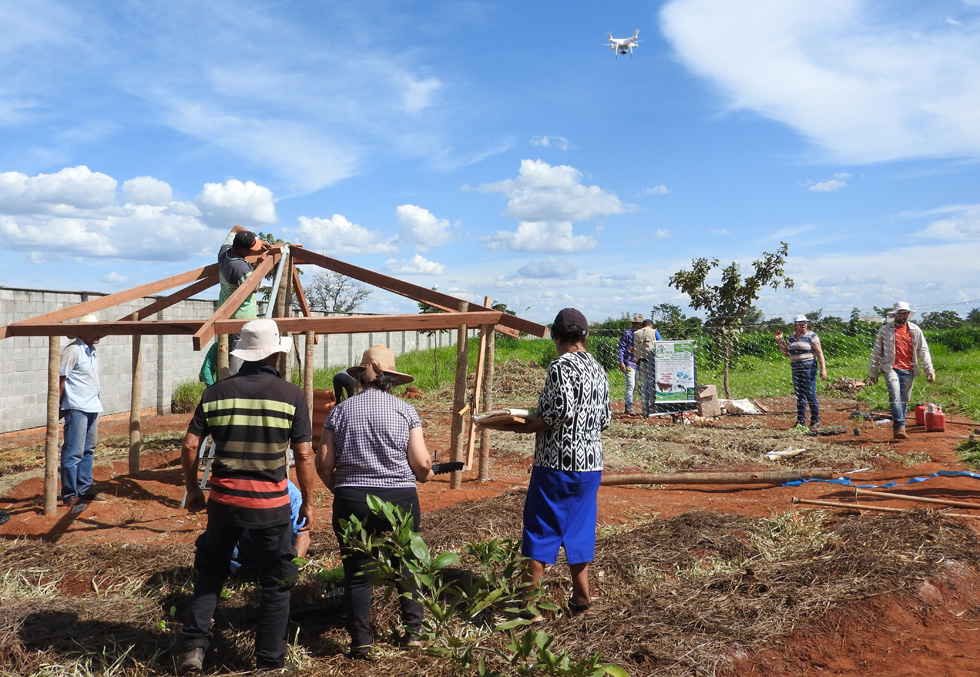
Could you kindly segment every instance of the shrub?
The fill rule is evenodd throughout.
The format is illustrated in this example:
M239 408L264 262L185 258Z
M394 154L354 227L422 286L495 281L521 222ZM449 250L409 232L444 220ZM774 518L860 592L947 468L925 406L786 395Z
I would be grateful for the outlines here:
M176 383L173 388L171 404L171 412L175 414L192 413L196 407L206 386L203 382L194 380L192 381L184 381Z

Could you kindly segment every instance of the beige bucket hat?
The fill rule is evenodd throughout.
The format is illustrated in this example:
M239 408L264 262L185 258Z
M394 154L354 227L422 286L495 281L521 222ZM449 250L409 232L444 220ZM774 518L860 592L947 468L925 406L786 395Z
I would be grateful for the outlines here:
M413 376L396 371L394 355L390 349L382 344L378 344L364 351L360 365L348 367L347 373L356 378L363 378L367 382L374 381L379 373L385 373L392 377L395 385L402 385L410 383L414 380Z

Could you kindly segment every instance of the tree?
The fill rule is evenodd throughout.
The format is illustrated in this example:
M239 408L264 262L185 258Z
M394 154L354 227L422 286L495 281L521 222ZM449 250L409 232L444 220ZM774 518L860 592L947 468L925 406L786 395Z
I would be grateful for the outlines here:
M672 326L682 324L686 318L679 306L667 303L661 303L653 306L651 312L651 318L656 326Z
M325 270L315 278L310 284L305 287L305 295L311 309L332 313L346 314L352 312L361 306L370 296L372 292L358 281L331 270Z
M966 322L973 325L980 324L980 308L972 308L968 313L966 317Z
M955 310L944 310L942 311L928 312L924 313L918 322L923 328L936 329L949 329L958 327L962 324L962 320Z
M733 349L737 342L742 320L753 308L752 304L763 287L775 289L782 287L793 289L793 280L785 276L784 265L788 250L788 243L780 242L781 246L776 253L764 252L761 258L753 262L754 273L743 280L738 263L733 262L721 270L721 284L710 285L706 279L719 264L717 259L698 258L693 260L691 270L682 270L670 276L668 284L690 296L690 308L706 311L708 317L704 324L705 331L712 335L721 347L724 365L724 388L726 397L730 397L729 374Z

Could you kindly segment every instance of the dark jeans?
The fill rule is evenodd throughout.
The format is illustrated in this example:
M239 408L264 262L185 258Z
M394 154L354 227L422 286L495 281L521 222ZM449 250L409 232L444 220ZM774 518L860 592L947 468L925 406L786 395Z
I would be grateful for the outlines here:
M341 487L336 490L334 497L332 524L338 539L345 575L345 603L347 615L347 628L350 635L352 648L369 646L373 644L373 634L370 622L370 614L373 590L367 581L371 579L375 568L371 557L344 547L339 521L355 516L362 521L366 521L366 527L372 534L379 534L391 529L386 519L373 516L366 503L366 497L370 494L396 505L412 515L417 531L420 524L420 507L416 488L381 489L377 488ZM406 629L417 632L421 627L424 606L417 599L415 587L407 589L399 587L402 624ZM412 596L404 596L407 591Z
M283 667L286 648L285 638L289 616L290 589L294 584L298 573L292 541L292 529L289 523L272 527L249 529L255 546L258 562L261 593L255 645L256 665L258 669L273 669ZM198 539L194 566L197 572L190 608L182 631L184 652L197 648L207 649L212 639L211 623L224 583L228 576L232 552L241 535L243 528L219 523L209 518L206 530Z
M811 417L811 426L820 423L819 407L816 394L817 360L809 360L801 365L792 369L792 379L797 401L797 424L806 426L806 415L807 405L809 405Z

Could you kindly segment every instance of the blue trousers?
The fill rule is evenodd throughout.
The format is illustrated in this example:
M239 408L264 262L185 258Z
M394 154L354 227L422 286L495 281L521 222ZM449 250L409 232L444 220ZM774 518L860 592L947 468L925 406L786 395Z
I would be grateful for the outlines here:
M808 360L798 367L794 366L792 370L792 379L797 401L797 424L806 426L806 410L809 405L811 426L819 424L820 420L819 407L816 394L817 360Z
M64 440L61 452L61 467L62 499L84 495L93 489L93 471L94 451L97 443L98 431L98 413L91 413L73 409L65 411Z
M888 372L886 379L886 384L889 396L889 402L893 424L893 429L897 430L905 426L905 420L914 379L912 370L893 369Z

